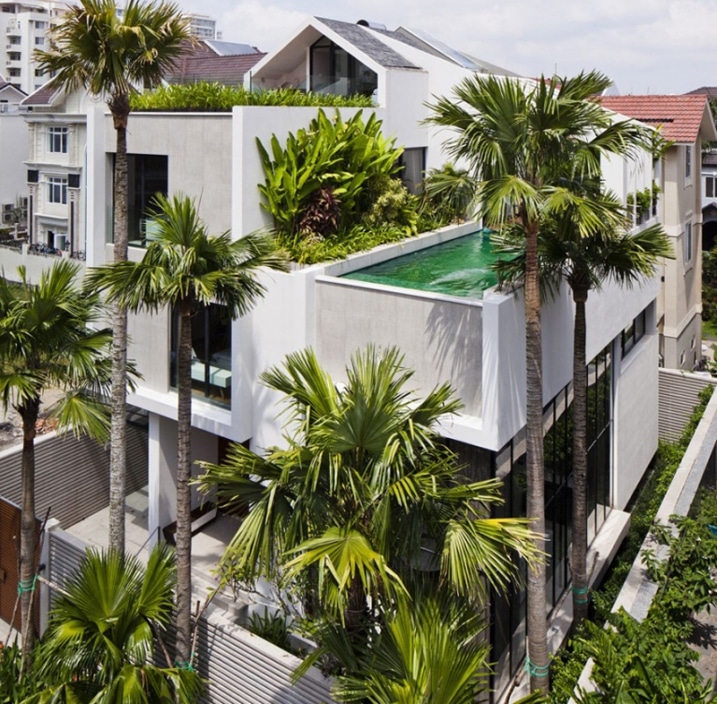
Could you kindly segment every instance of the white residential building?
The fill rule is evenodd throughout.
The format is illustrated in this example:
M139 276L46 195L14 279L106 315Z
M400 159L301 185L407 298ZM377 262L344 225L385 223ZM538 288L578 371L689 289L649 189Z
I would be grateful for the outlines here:
M47 31L54 25L65 11L66 3L56 0L0 0L0 71L11 84L29 94L42 86L48 78L38 70L34 56L35 49L46 49Z
M398 345L415 371L414 381L419 392L447 380L465 405L462 413L445 421L442 432L476 477L499 476L505 481L506 511L514 515L524 513L525 342L522 299L490 289L477 299L370 284L344 277L354 270L465 235L478 227L473 224L437 232L338 262L265 275L267 295L250 314L233 323L220 306L211 306L195 319L192 333L197 365L206 373L193 381L193 455L196 460L222 461L229 441L247 443L258 451L283 441L277 398L258 383L259 374L292 352L312 344L324 365L339 379L350 355L365 344ZM302 25L279 49L258 61L245 80L253 89L292 85L323 92L372 95L385 132L405 148L402 178L415 187L426 168L440 167L448 160L442 146L445 135L423 123L432 96L447 95L459 80L476 72L511 74L507 71L457 52L423 33L313 18ZM235 239L270 223L256 186L264 180L256 140L266 144L308 125L317 109L289 107L235 107L231 113L132 113L127 132L130 178L130 258L140 260L153 225L144 210L156 191L194 196L210 232L230 230ZM588 352L593 419L590 442L590 536L599 542L603 561L630 520L624 510L657 448L658 301L661 281L658 275L627 292L609 284L588 299ZM31 114L34 225L37 236L57 235L61 217L69 224L69 173L81 166L78 198L89 266L112 261L111 200L115 132L105 106L85 104L76 96L38 95ZM149 413L149 533L175 521L176 406L175 333L171 311L131 317L131 352L143 377L129 401ZM547 603L554 608L568 585L569 506L572 492L570 467L565 463L572 362L573 305L566 289L543 309L545 433L553 433L552 454L546 455L546 484L550 561ZM492 622L493 659L499 662L494 686L501 691L519 668L525 653L524 599L517 595L509 602L496 598ZM618 193L630 191L629 174L652 181L652 163L648 156L639 167L614 162L607 170L608 185ZM84 112L86 152L82 159L71 134L82 135L74 117ZM57 202L54 175L67 172L67 204ZM67 153L63 151L63 127L67 127ZM344 119L357 109L341 109Z
M601 102L605 107L658 129L661 137L668 145L660 158L656 158L652 178L657 189L656 211L672 242L675 258L664 262L664 284L659 302L658 323L661 336L660 353L664 367L693 370L701 355L702 270L703 180L701 173L702 143L717 141L717 131L707 97L702 94L684 95L632 95L603 97ZM651 188L651 184L638 184L644 188Z

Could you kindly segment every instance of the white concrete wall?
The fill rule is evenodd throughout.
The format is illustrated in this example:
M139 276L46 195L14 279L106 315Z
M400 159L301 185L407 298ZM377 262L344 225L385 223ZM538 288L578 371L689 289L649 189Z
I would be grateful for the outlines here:
M611 480L613 506L624 510L658 447L658 336L654 329L640 340L624 359L615 361L619 369L619 376L615 391L613 472ZM654 314L648 316L654 323Z
M226 113L131 113L127 133L128 154L168 155L168 194L182 193L197 199L199 215L205 221L210 233L217 234L227 231L231 228L232 178L232 138L231 115ZM116 151L116 138L110 116L105 116L105 151L110 154Z
M148 460L149 466L148 495L148 533L156 533L157 528L162 529L176 520L176 478L177 456L177 426L176 421L151 413L149 420L149 445ZM194 428L192 434L192 462L204 461L218 462L218 442L215 436ZM203 500L196 487L192 487L192 509L197 508ZM192 477L200 476L201 471L197 464L192 465Z
M105 151L106 129L110 129L113 136L115 132L111 123L107 124L102 106L97 106L87 111L86 166L84 183L86 209L84 215L86 226L85 234L86 240L85 247L87 264L93 266L99 266L111 260L111 254L107 259L105 245L109 239L111 221L108 220L108 213L112 203L111 184L112 184L110 159Z
M17 196L23 196L27 194L27 179L25 161L28 157L28 131L22 115L18 113L0 113L0 205L8 203L15 203Z
M370 343L380 348L397 346L405 356L405 365L415 371L411 384L419 395L426 395L436 386L447 382L452 384L468 415L481 416L482 326L482 305L478 301L347 280L326 278L318 281L316 291L317 321L317 352L322 362L336 378L344 379L344 367L353 354Z

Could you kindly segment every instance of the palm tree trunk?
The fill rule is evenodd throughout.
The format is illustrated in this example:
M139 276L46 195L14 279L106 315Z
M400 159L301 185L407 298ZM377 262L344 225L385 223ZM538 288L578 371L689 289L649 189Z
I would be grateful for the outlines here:
M40 399L36 398L24 403L18 410L23 420L23 444L21 464L22 500L20 540L20 594L23 670L30 669L35 637L35 632L32 614L36 569L35 559L36 539L35 482L35 464L34 441L36 434L36 424L39 413Z
M587 551L587 398L586 337L586 328L585 305L589 291L583 287L573 287L573 296L575 303L574 339L573 344L573 501L571 569L572 575L573 625L576 626L587 617L588 608L586 559Z
M189 483L191 475L191 408L192 404L191 359L192 342L191 333L191 305L187 300L179 304L177 381L178 389L177 466L176 545L177 577L176 598L177 602L176 617L176 659L182 663L190 663L191 655L191 498Z
M127 311L118 304L113 304L112 311L113 339L112 344L111 409L110 452L109 529L109 547L124 553L125 547L126 417L127 326ZM114 261L118 262L127 260L128 239L127 224L127 165L126 118L123 124L115 118L116 138L116 150L114 176Z
M545 499L543 429L542 356L539 278L537 245L538 233L538 223L530 223L526 229L526 256L524 308L526 331L526 454L527 510L530 528L539 536L535 541L536 549L543 552L545 548ZM549 690L549 665L547 645L546 564L542 562L528 572L527 596L528 600L528 654L531 691L541 691L547 694Z

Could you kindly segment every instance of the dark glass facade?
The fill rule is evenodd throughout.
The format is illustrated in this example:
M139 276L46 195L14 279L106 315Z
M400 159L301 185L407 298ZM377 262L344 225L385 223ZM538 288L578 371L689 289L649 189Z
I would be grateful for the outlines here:
M546 596L549 613L556 606L570 583L569 552L572 536L572 384L568 384L545 408L543 413L544 433L545 499L548 562L546 578ZM610 494L612 403L612 366L610 347L606 347L588 366L588 540L592 540L604 522L609 510ZM496 664L493 689L502 691L516 673L525 656L527 600L524 588L512 587L507 594L494 594L492 601L491 640L493 652L492 659ZM494 455L494 474L504 481L505 504L496 512L502 516L526 516L526 493L525 432L524 428L507 445Z
M322 37L313 44L310 49L310 82L309 87L311 91L347 96L357 94L368 96L372 96L378 85L376 73L361 63L326 37Z
M193 394L205 400L228 408L231 403L232 369L231 336L231 321L226 306L211 304L198 312L192 319L192 362L191 371ZM177 365L178 316L174 313L172 320L170 382L172 388L177 388Z

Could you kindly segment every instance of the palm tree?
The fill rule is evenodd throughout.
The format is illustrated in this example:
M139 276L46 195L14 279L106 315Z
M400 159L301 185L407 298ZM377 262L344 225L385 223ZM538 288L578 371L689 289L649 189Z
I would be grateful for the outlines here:
M115 0L79 0L79 4L69 5L60 23L50 31L50 51L36 51L38 69L53 74L52 84L70 91L82 87L93 96L106 97L116 132L116 152L114 170L114 262L127 260L128 238L127 215L128 210L127 149L126 133L130 108L129 96L136 86L145 87L158 85L167 70L183 49L183 41L190 35L187 25L175 3L163 1L128 0L120 18ZM127 327L126 312L116 305L112 312L113 326L113 368L111 400L112 415L110 465L110 545L120 550L124 549L125 535L126 419Z
M672 249L668 238L661 225L654 225L631 235L628 229L631 222L620 201L613 195L589 186L587 193L573 193L571 202L557 218L541 227L539 242L539 260L544 287L553 294L560 280L565 280L570 287L575 305L573 344L573 422L572 430L573 496L571 573L572 580L574 627L587 616L588 606L587 592L588 578L586 566L587 545L587 415L586 304L590 290L599 290L605 281L611 280L627 288L654 274L660 258L672 257ZM496 265L502 284L517 283L522 279L524 267L523 242L509 237L499 244L499 250L508 255ZM573 223L585 195L593 199L594 205L603 209L600 225L589 235L578 237Z
M497 229L507 226L520 230L525 241L524 305L526 340L526 453L527 512L536 538L535 550L544 551L545 515L545 493L544 489L542 367L538 243L541 224L549 214L562 212L568 190L563 184L567 163L576 177L586 178L600 175L600 156L607 154L628 154L647 139L645 130L633 122L617 122L592 99L610 86L610 80L596 71L569 78L541 78L536 82L488 76L473 76L460 83L449 98L441 98L433 105L429 122L454 131L446 144L453 157L468 164L479 182L480 213L486 224ZM531 690L549 691L549 666L547 642L545 566L542 562L528 574L528 665L531 676ZM577 234L582 237L599 218L589 199L584 199Z
M370 660L364 672L337 678L337 685L332 693L338 701L374 704L416 704L424 701L433 704L473 704L480 695L488 692L490 645L486 639L475 637L487 627L480 615L470 604L452 598L420 597L415 603L401 601L388 616L385 625L371 649ZM548 701L541 696L532 695L521 699L516 704L537 704Z
M89 550L83 559L76 574L64 585L54 602L49 628L40 649L40 675L47 686L44 690L25 700L25 704L60 701L111 704L115 702L158 702L188 704L196 702L202 688L201 680L195 671L172 666L162 667L152 663L155 637L162 644L161 636L171 617L175 573L172 551L165 546L158 546L151 552L147 567L143 568L137 559L111 549L104 552Z
M403 366L403 358L394 347L380 352L371 347L354 354L347 368L345 388L337 385L309 349L289 355L284 364L261 375L265 386L285 394L289 421L288 449L273 448L265 458L234 444L224 465L204 464L203 488L216 487L220 504L230 511L248 512L222 559L225 578L246 583L264 577L301 590L305 609L320 633L344 633L342 653L332 652L347 672L355 671L391 605L406 595L415 596L424 589L439 590L476 605L484 602L486 584L502 590L518 574L518 556L533 562L538 559L526 519L488 518L488 507L501 502L499 480L464 483L454 455L446 449L434 429L440 416L459 409L447 385L436 388L419 401L407 387L413 374Z
M277 252L273 239L266 235L251 234L233 242L227 234L209 236L193 202L189 197L176 195L170 199L160 195L155 198L157 229L157 238L149 245L141 262L118 262L96 269L87 276L92 285L107 292L109 300L132 312L144 310L156 312L169 307L178 314L177 375L178 396L177 513L176 546L177 568L177 654L180 661L189 662L191 630L191 499L190 493L191 463L192 350L191 319L199 310L213 303L225 306L230 317L235 318L248 312L265 291L264 286L256 279L259 269L287 270L285 259Z
M20 599L24 657L28 659L32 651L34 636L31 614L36 572L35 559L36 536L34 440L44 392L57 387L65 392L51 410L51 416L57 419L59 431L70 429L77 434L84 433L101 439L107 431L107 419L104 407L96 396L85 393L87 388L99 390L108 386L110 374L109 359L110 330L92 330L87 327L100 319L101 307L97 294L83 291L75 279L79 267L64 259L43 272L36 286L28 281L24 268L18 269L20 284L13 284L0 277L0 399L5 410L14 407L22 420L23 442L21 467L22 479L22 506L20 541Z

